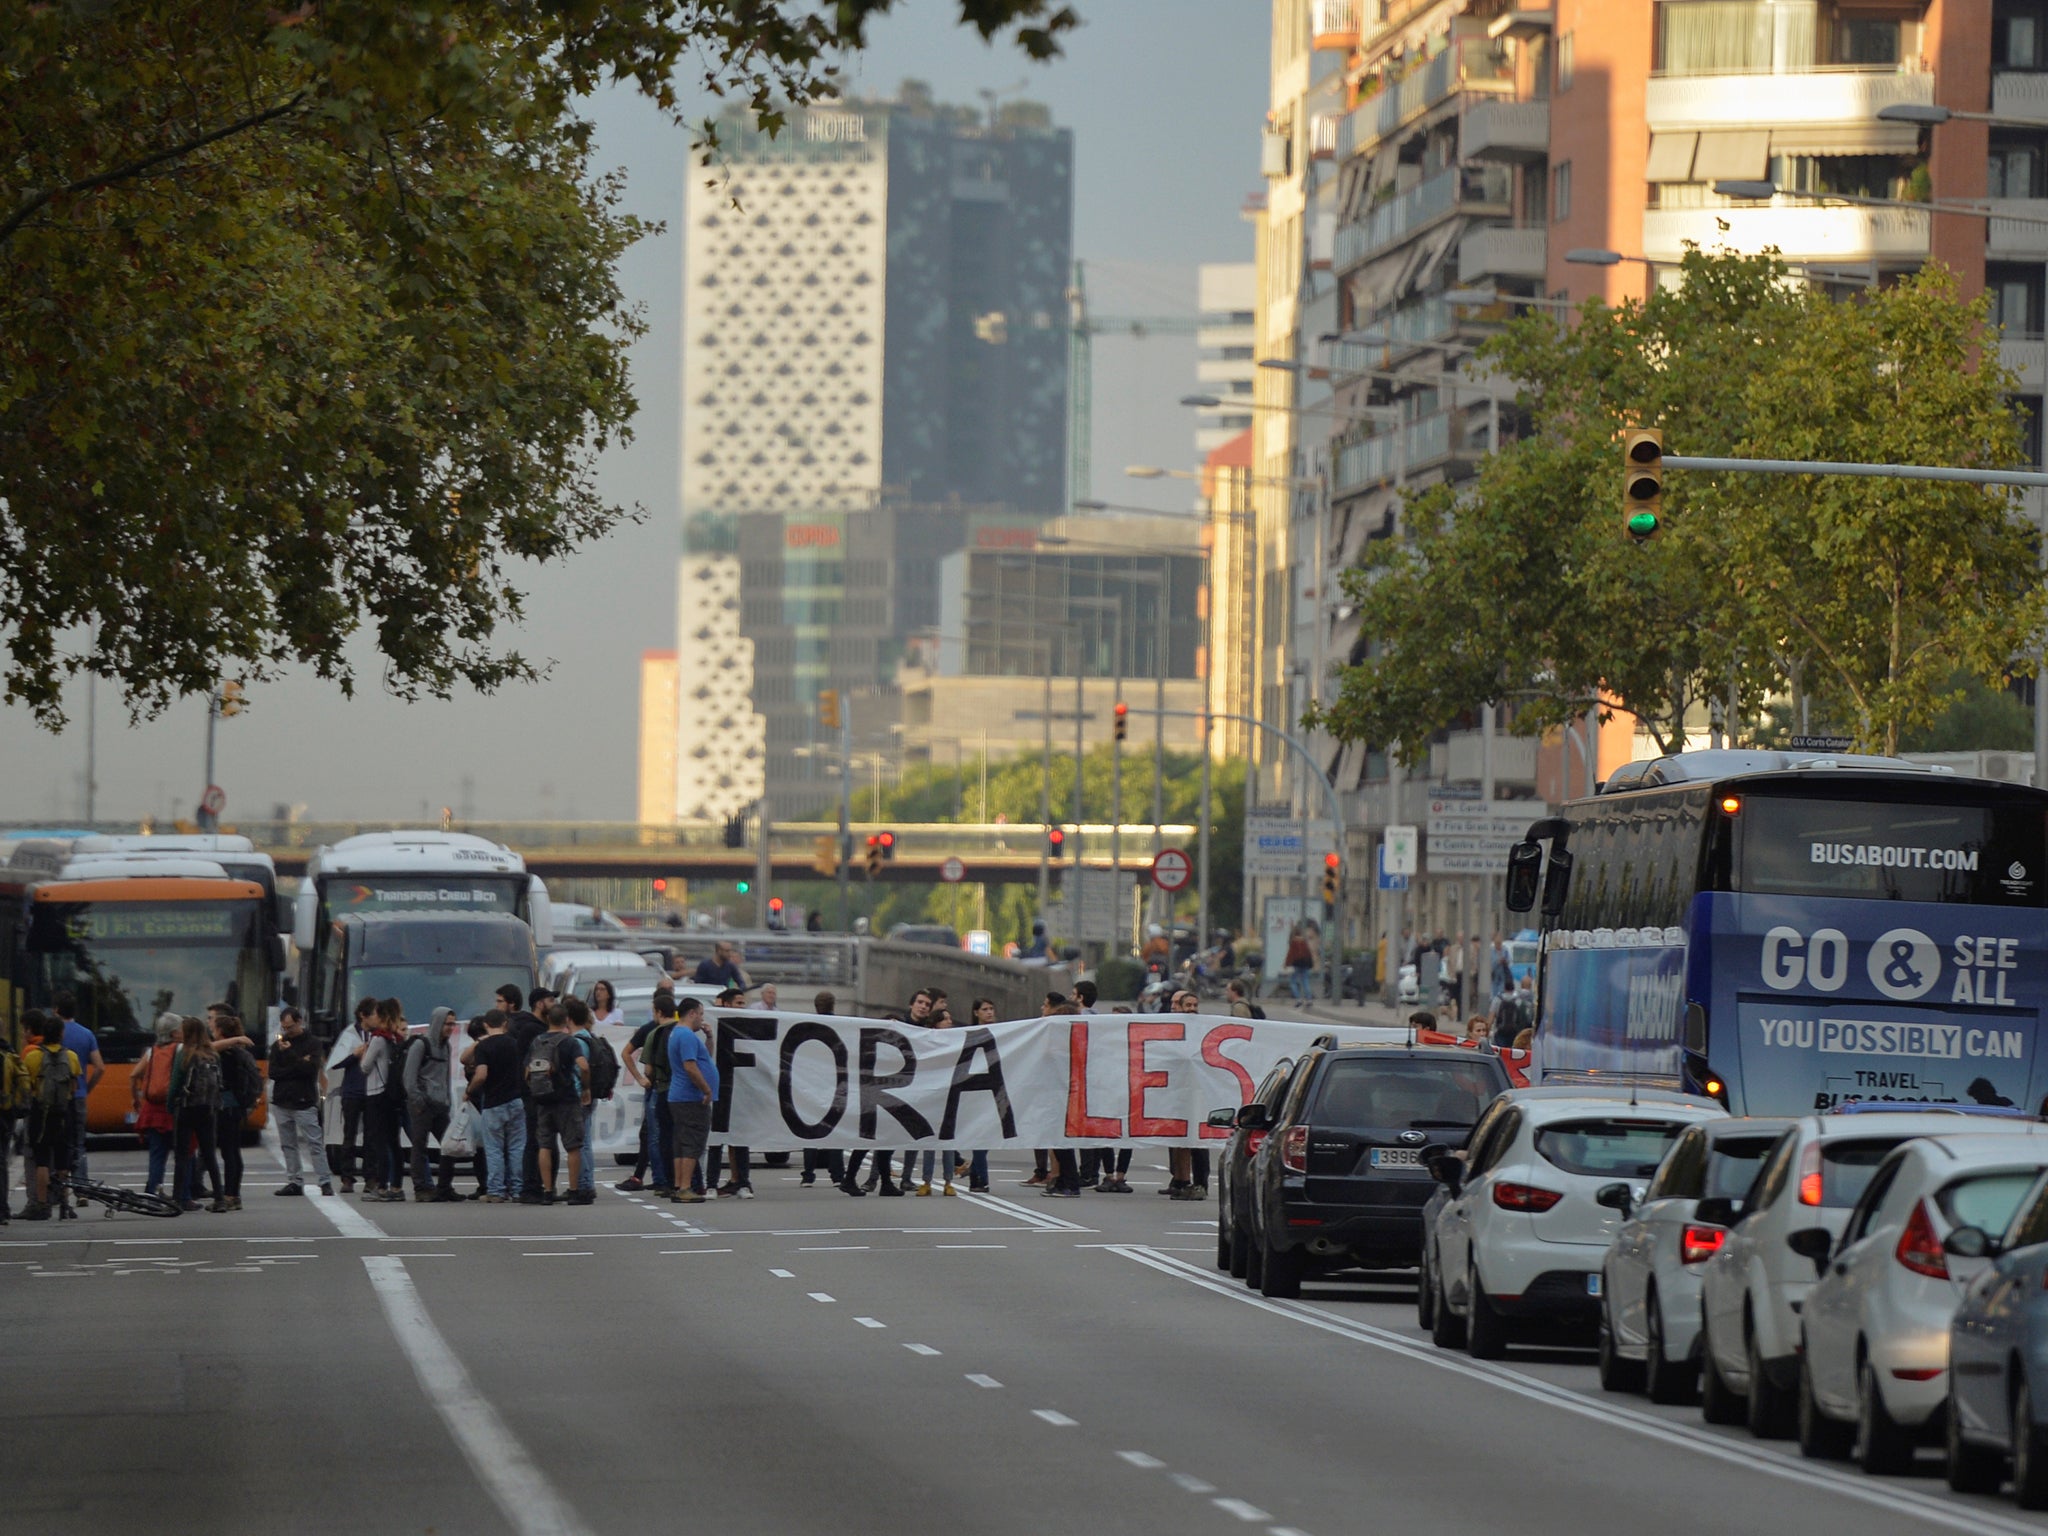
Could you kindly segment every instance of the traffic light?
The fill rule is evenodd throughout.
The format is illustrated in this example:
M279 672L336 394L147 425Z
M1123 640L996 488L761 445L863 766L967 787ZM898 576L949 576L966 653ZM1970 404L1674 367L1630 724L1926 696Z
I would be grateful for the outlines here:
M879 872L885 855L878 835L870 834L867 839L866 868L868 878L873 879Z
M772 895L768 902L769 926L774 927L780 926L785 904L783 899Z
M667 890L667 881L665 877L655 877L652 881L652 889L654 894L658 896L665 895Z
M840 729L841 721L840 694L835 690L826 689L818 691L817 698L818 719L820 726L827 730L836 731Z
M1066 835L1063 829L1055 827L1047 829L1046 838L1049 852L1056 857L1063 852L1066 839Z
M1127 739L1128 731L1128 705L1121 700L1114 704L1114 732L1115 740L1120 743Z
M893 831L883 831L877 835L877 842L881 852L881 856L884 861L893 861L895 850L896 837Z
M1642 428L1629 430L1624 437L1624 507L1625 531L1638 544L1656 538L1661 528L1661 504L1663 461L1663 435L1661 430Z
M826 876L833 876L837 874L839 865L836 848L836 838L828 835L814 839L813 867L819 873Z
M246 701L243 684L237 681L230 681L222 684L219 691L217 710L221 717L231 717L239 714L244 709Z
M738 894L743 896L751 893L751 880L742 878L736 881L736 889Z
M729 849L745 848L746 838L746 818L744 813L727 817L724 828L724 846Z
M1341 859L1337 853L1331 852L1324 858L1325 870L1322 883L1322 899L1325 905L1334 907L1338 900Z

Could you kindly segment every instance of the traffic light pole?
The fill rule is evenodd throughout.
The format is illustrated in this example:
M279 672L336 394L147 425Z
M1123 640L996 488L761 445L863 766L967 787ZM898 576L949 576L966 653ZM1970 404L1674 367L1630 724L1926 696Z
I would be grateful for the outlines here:
M841 789L838 824L838 886L841 933L851 934L850 885L851 836L850 831L851 760L850 755L850 721L847 713L842 713L840 728L840 781Z
M772 881L772 857L770 851L771 823L768 801L765 796L758 802L755 895L755 928L766 931L768 924L770 888Z

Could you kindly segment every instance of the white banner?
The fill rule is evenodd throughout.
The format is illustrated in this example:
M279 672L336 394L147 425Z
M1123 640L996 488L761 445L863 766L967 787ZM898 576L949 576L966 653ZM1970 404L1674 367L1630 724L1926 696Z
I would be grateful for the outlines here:
M1306 1049L1317 1038L1406 1040L1405 1030L1324 1025L1197 1014L1062 1016L933 1031L886 1020L753 1011L722 1011L708 1015L721 1082L712 1140L748 1146L757 1152L817 1148L1028 1148L1140 1142L1198 1145L1228 1137L1203 1123L1214 1108L1241 1106L1273 1065ZM593 1114L593 1142L599 1153L631 1153L638 1140L643 1094L622 1075L617 1095ZM605 1029L620 1053L633 1031Z

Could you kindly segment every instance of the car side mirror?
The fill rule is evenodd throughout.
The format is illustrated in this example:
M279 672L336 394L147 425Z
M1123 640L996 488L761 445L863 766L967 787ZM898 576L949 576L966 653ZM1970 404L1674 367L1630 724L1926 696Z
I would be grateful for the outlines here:
M1630 1186L1622 1181L1601 1186L1595 1193L1596 1204L1617 1211L1625 1221L1631 1216L1634 1202Z
M1236 1111L1233 1123L1238 1128L1253 1130L1269 1129L1272 1123L1272 1119L1269 1107L1265 1103L1253 1102Z
M1823 1228L1805 1228L1790 1233L1786 1239L1787 1246L1795 1253L1807 1258L1814 1264L1817 1273L1824 1269L1834 1246L1834 1236Z
M1971 1259L1996 1258L2000 1252L1999 1241L1979 1227L1964 1225L1951 1230L1943 1240L1944 1252L1955 1257Z
M1418 1159L1436 1181L1444 1185L1449 1194L1454 1197L1460 1193L1464 1179L1465 1166L1462 1160L1452 1155L1448 1148L1440 1144L1430 1144L1419 1150Z
M1735 1201L1729 1197L1708 1197L1697 1202L1694 1209L1692 1220L1698 1224L1731 1227L1740 1219L1741 1213Z
M1213 1110L1206 1116L1206 1123L1209 1127L1227 1130L1237 1128L1239 1111L1227 1107Z
M1508 909L1520 913L1531 910L1536 902L1540 881L1543 858L1542 845L1526 839L1510 848L1505 884L1504 900Z

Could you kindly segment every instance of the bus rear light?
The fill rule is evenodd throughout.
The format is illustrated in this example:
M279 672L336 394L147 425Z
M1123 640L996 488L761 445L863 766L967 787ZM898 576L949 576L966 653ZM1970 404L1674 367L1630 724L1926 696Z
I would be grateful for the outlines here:
M1536 1213L1545 1212L1557 1205L1563 1197L1561 1192L1516 1183L1502 1182L1495 1185L1493 1191L1493 1201L1499 1208Z
M1688 1265L1705 1262L1720 1252L1728 1236L1727 1229L1715 1226L1688 1224L1683 1228L1681 1242L1681 1262Z
M1306 1173L1306 1156L1310 1132L1309 1126L1298 1124L1287 1128L1283 1135L1280 1150L1280 1156L1283 1167L1291 1172Z
M1913 1212L1896 1245L1895 1257L1900 1264L1918 1274L1931 1278L1949 1279L1949 1272L1942 1243L1936 1234L1924 1200L1916 1202Z
M1798 1183L1798 1199L1801 1204L1816 1208L1822 1204L1824 1183L1821 1146L1818 1141L1809 1141L1802 1151L1800 1177Z

